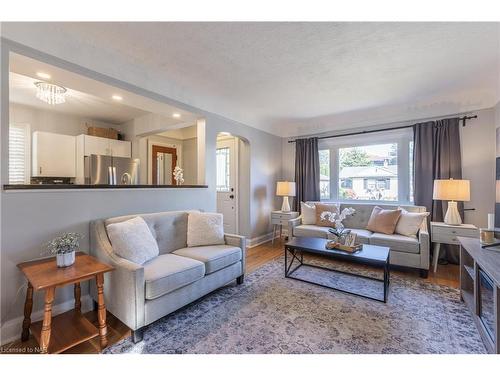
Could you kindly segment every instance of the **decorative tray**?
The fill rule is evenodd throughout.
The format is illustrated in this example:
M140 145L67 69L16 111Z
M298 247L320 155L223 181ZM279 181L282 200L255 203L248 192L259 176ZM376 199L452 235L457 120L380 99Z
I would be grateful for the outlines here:
M354 253L361 250L362 248L362 244L358 243L352 246L344 245L338 242L334 242L332 241L327 243L325 246L328 249L332 250L332 249L344 251L350 253Z

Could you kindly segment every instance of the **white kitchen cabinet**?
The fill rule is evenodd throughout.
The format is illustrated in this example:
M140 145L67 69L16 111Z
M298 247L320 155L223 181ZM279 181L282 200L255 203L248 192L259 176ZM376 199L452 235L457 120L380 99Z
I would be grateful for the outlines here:
M130 158L131 156L131 142L127 141L116 140L110 139L109 142L109 148L111 151L111 155L114 157L125 157Z
M111 155L111 151L109 145L109 139L105 138L85 135L77 137L82 137L84 144L83 148L85 157L93 154L98 155Z
M111 139L100 137L85 135L81 135L77 137L78 145L84 156L95 155L105 155L119 157L131 157L131 142Z
M33 133L32 146L32 177L69 177L71 178L76 176L76 140L74 136L46 132L36 131Z

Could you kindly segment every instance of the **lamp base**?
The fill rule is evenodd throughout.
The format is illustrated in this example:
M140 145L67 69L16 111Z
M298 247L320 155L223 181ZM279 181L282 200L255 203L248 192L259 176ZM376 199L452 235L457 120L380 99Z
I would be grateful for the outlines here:
M450 225L461 225L462 221L457 207L457 202L453 201L449 201L448 204L448 208L444 219L444 223Z
M289 203L288 196L284 196L283 199L283 201L281 211L285 212L289 212L291 210L290 207Z

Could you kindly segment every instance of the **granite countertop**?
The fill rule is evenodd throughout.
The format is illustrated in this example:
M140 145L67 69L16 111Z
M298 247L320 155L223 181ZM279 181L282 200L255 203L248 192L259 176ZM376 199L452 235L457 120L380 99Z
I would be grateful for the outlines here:
M126 189L169 188L183 189L190 188L208 188L207 185L142 185L97 185L75 184L17 184L11 185L7 184L2 186L4 190L50 190L73 189Z

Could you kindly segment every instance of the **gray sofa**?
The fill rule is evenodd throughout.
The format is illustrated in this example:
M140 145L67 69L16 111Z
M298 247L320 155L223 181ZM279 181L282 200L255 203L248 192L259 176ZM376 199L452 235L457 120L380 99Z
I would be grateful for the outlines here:
M359 242L374 245L386 246L390 248L390 263L394 265L415 268L419 269L422 277L427 277L429 266L429 250L430 244L429 235L427 227L427 220L424 220L418 233L415 238L404 236L397 234L388 235L379 233L373 233L365 229L374 206L377 206L388 209L395 209L400 206L383 204L377 203L370 204L350 203L340 203L341 210L347 207L353 207L357 212L344 220L345 227L352 230L357 236ZM299 217L289 221L288 233L292 236L299 237L313 237L328 238L330 234L327 227L323 227L314 225L306 225L302 224L302 219ZM420 206L401 206L401 207L410 212L425 212L427 208ZM310 204L320 203L318 202L306 202Z
M143 327L188 304L214 290L227 284L236 279L239 285L243 282L245 266L245 238L241 236L225 234L225 245L187 247L187 227L188 211L172 211L156 213L132 215L93 221L90 225L90 252L94 256L116 268L113 272L105 274L104 290L106 309L132 329L134 342L142 341ZM107 234L106 228L109 224L127 220L140 215L146 222L158 244L159 256L141 265L134 263L115 254ZM91 283L90 292L93 299L97 300L95 283Z

